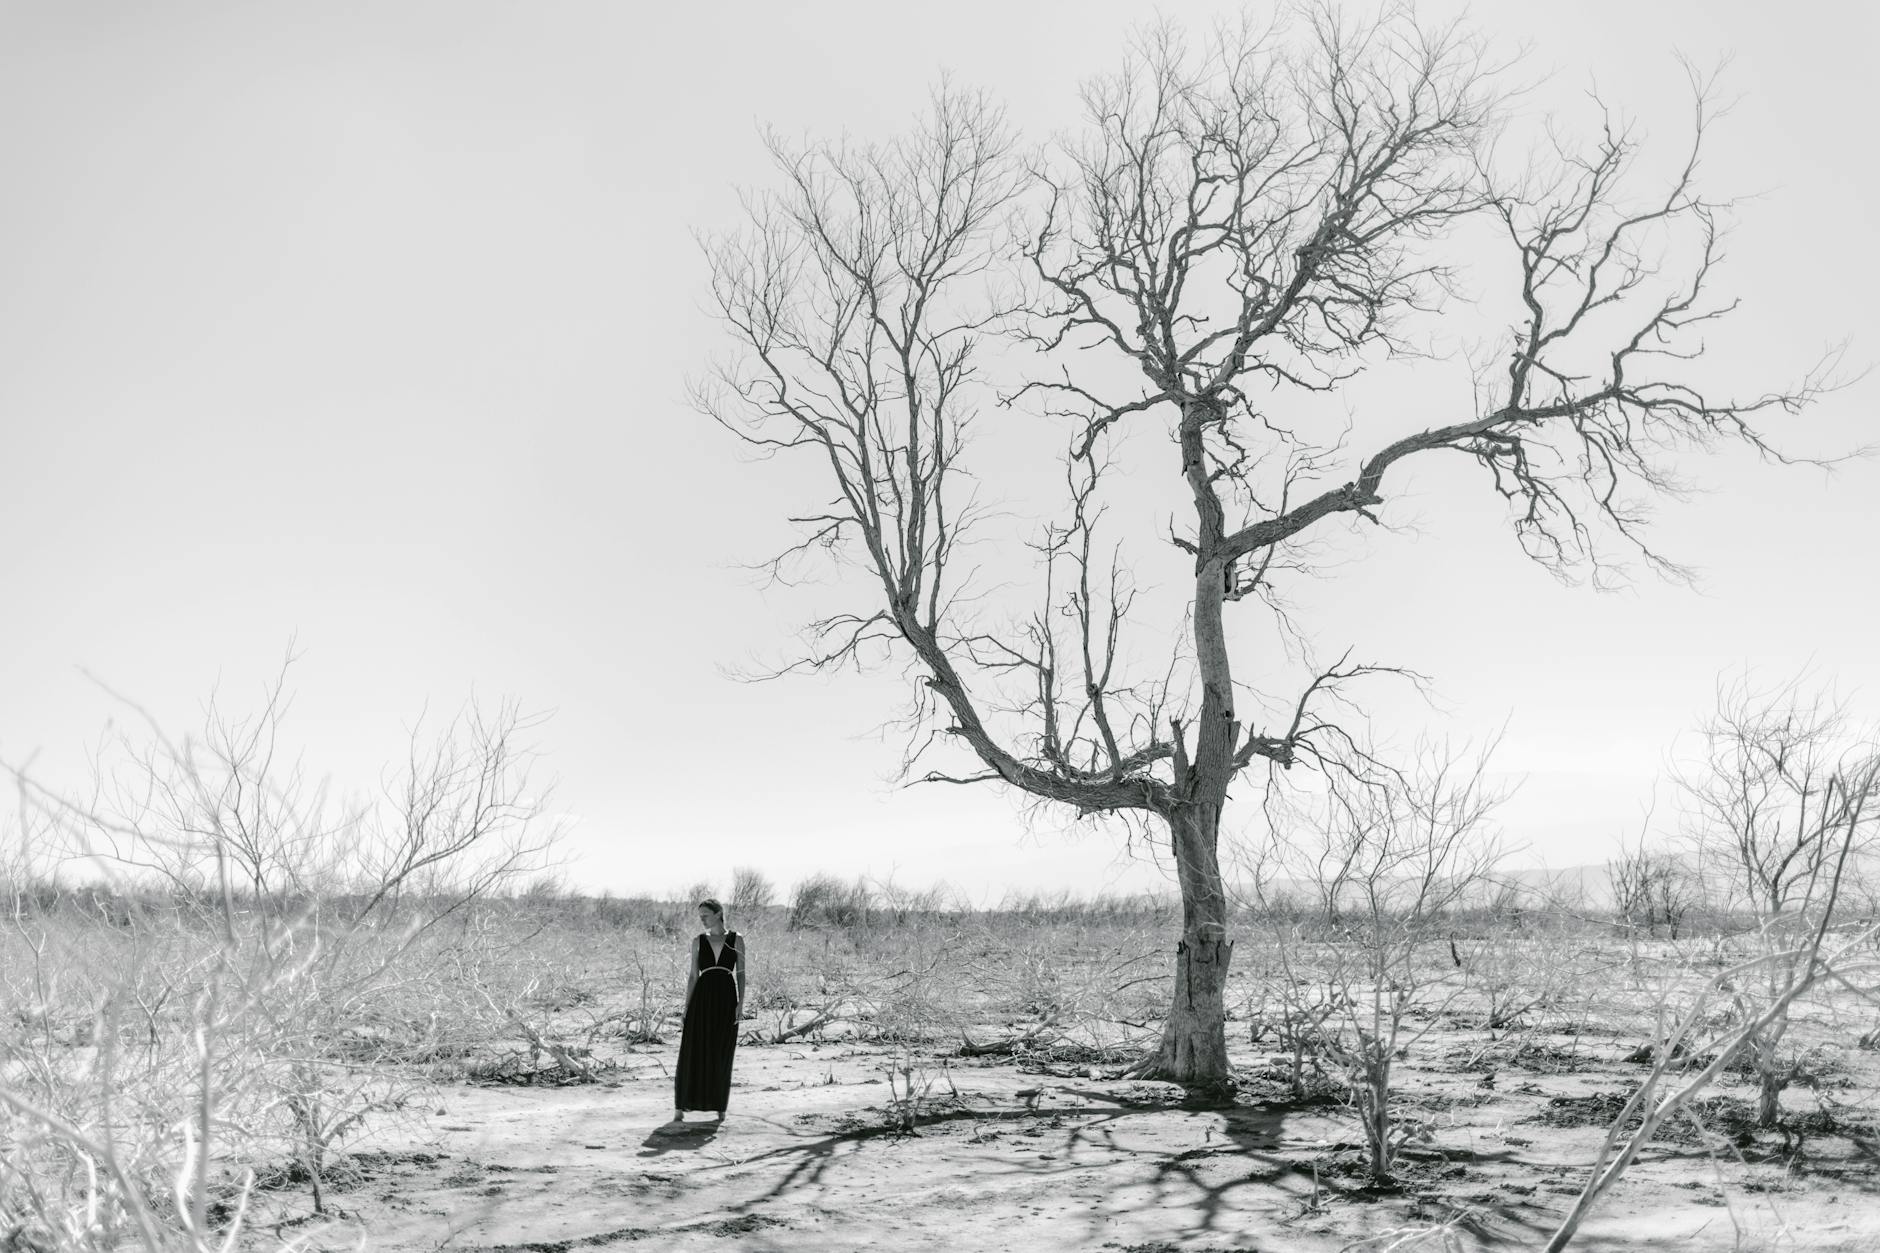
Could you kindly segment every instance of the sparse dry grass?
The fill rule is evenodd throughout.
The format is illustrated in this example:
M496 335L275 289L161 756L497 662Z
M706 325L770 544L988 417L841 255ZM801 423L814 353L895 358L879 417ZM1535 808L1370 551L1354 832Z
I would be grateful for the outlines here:
M573 898L536 891L521 899L480 901L435 920L422 901L405 902L367 929L344 929L314 908L236 911L229 935L216 936L217 916L171 905L20 896L0 935L0 1077L14 1103L0 1122L0 1204L25 1248L105 1248L139 1240L139 1212L173 1234L205 1064L213 1071L216 1136L208 1175L213 1244L254 1187L323 1202L369 1174L381 1143L453 1085L591 1083L675 1042L691 903ZM949 1068L997 1063L1110 1080L1152 1038L1167 995L1170 909L1159 903L1019 902L994 910L904 908L792 928L790 903L746 911L732 921L751 941L751 1046L836 1042L878 1051L894 1095L881 1116L906 1132L956 1096ZM1720 971L1753 954L1750 933L1638 941L1617 927L1530 909L1518 915L1451 913L1407 954L1415 976L1399 982L1403 1027L1392 1054L1389 1141L1406 1166L1395 1186L1423 1187L1430 1147L1493 1101L1505 1136L1512 1092L1533 1130L1609 1122L1673 1026ZM1368 1021L1352 1009L1373 993L1352 962L1353 932L1300 916L1249 913L1239 919L1231 1002L1244 1099L1332 1109L1352 1104L1350 1139L1361 1143L1349 1058ZM1708 1150L1790 1161L1799 1143L1816 1156L1836 1137L1869 1145L1880 1055L1856 1045L1874 1014L1861 986L1837 985L1804 1001L1785 1040L1796 1075L1777 1132L1747 1138L1728 1114L1748 1077L1735 1070L1692 1116L1715 1132ZM1740 1010L1725 996L1702 1025L1723 1029ZM84 1135L83 1142L21 1112L27 1106ZM1534 1087L1565 1077L1583 1084L1567 1093ZM1672 1058L1686 1072L1709 1059Z
M676 1038L689 903L549 896L539 890L522 900L478 902L426 927L424 903L409 903L369 929L340 929L314 910L237 912L231 936L215 937L216 916L140 902L102 910L95 901L18 901L0 936L0 979L9 1016L0 1025L0 1075L16 1105L5 1115L0 1200L10 1215L37 1215L44 1247L107 1247L133 1236L135 1212L177 1216L176 1179L186 1172L205 1058L215 1079L211 1220L228 1223L249 1184L314 1197L361 1176L375 1137L418 1101L454 1084L582 1084ZM881 1049L898 1097L890 1117L912 1130L944 1087L944 1067L994 1059L1078 1074L1113 1074L1152 1037L1166 994L1167 907L1054 903L1038 908L877 912L838 926L790 926L790 904L746 912L735 921L753 946L749 1044L839 1041ZM1723 935L1636 943L1614 928L1530 910L1519 921L1457 913L1414 949L1392 1079L1391 1144L1415 1170L1419 1147L1459 1119L1456 1087L1605 1072L1593 1091L1532 1102L1539 1127L1610 1121L1629 1087L1624 1055L1646 1058L1716 973L1752 951L1755 937ZM1288 917L1247 915L1238 930L1231 1029L1253 1056L1242 1090L1267 1101L1356 1101L1346 1058L1368 1022L1351 1007L1375 991L1354 978L1351 931ZM1867 1128L1880 1057L1856 1048L1872 1006L1844 985L1799 1007L1789 1037L1796 1072L1781 1142ZM123 1182L98 1181L102 1161L20 1111L28 1105L105 1149ZM1724 998L1709 1025L1726 1026L1734 1010ZM1693 1108L1713 1124L1722 1105ZM229 953L249 962L234 978Z

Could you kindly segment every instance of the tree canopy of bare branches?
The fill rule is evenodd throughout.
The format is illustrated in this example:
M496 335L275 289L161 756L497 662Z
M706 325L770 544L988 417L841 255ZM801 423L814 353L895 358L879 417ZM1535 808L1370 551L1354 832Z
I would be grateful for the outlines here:
M915 128L883 143L769 141L778 183L746 197L747 228L706 242L712 299L735 350L695 392L700 408L762 455L797 455L819 467L827 494L792 518L801 535L772 568L823 555L861 570L868 591L814 622L797 668L822 669L897 656L915 678L913 776L936 782L993 782L1085 814L1127 815L1166 831L1185 907L1171 1014L1147 1073L1205 1083L1227 1078L1221 993L1231 952L1217 841L1231 783L1249 770L1349 763L1357 748L1344 726L1354 683L1394 667L1339 657L1267 703L1251 702L1234 672L1229 617L1245 604L1277 612L1276 579L1314 564L1313 542L1351 521L1381 523L1399 465L1427 453L1460 454L1478 464L1527 554L1558 573L1611 570L1614 540L1662 571L1676 568L1648 545L1645 507L1685 451L1733 440L1778 457L1760 422L1807 405L1826 385L1820 374L1744 399L1710 394L1695 366L1702 327L1732 307L1713 293L1722 207L1697 190L1698 153L1715 106L1708 82L1693 80L1697 125L1663 186L1634 188L1639 143L1607 117L1587 147L1568 143L1510 175L1495 152L1507 71L1466 26L1429 27L1398 8L1366 23L1308 4L1271 29L1229 25L1192 44L1174 27L1155 27L1132 45L1118 71L1087 84L1083 131L1045 150L1024 150L990 98L944 86ZM1492 280L1519 315L1475 381L1475 406L1355 452L1309 420L1310 401L1419 346L1456 302L1455 250L1463 236L1498 240ZM978 599L969 537L983 517L969 470L969 431L998 408L1061 424L1064 508L1035 541L1033 610L1002 621ZM1155 533L1119 533L1108 507L1117 481L1163 474L1179 485L1180 516ZM1150 566L1185 586L1180 637L1143 651L1139 571ZM1138 429L1166 436L1167 458L1148 461Z

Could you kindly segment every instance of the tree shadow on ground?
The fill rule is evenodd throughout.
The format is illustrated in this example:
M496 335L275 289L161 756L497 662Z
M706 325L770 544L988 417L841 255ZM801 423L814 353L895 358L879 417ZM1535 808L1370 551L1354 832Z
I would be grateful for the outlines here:
M1157 1206L1189 1210L1196 1218L1182 1224L1184 1235L1231 1234L1233 1216L1247 1211L1240 1202L1258 1199L1257 1208L1297 1211L1292 1217L1311 1218L1336 1201L1407 1208L1416 1219L1433 1205L1484 1244L1528 1241L1552 1228L1543 1216L1512 1206L1476 1206L1463 1215L1411 1178L1400 1188L1380 1191L1337 1171L1323 1180L1313 1172L1311 1155L1328 1144L1287 1143L1287 1120L1325 1112L1319 1101L1296 1108L1285 1102L1225 1103L1216 1096L1191 1096L1171 1087L1167 1096L1060 1083L1016 1092L1019 1104L991 1109L961 1106L933 1111L920 1119L917 1134L971 1126L974 1144L1009 1134L1032 1140L1031 1148L996 1161L975 1163L973 1175L988 1182L1020 1176L1051 1180L1147 1165L1147 1175L1135 1174L1125 1186L1151 1188ZM822 1187L835 1160L874 1141L901 1142L909 1135L885 1121L846 1127L767 1150L741 1161L747 1167L767 1162L785 1167L783 1175L735 1209L745 1210ZM1174 1153L1146 1138L1132 1144L1131 1121L1175 1111L1212 1114L1203 1144ZM1512 1154L1462 1151L1443 1159L1519 1165Z
M1254 1187L1284 1192L1298 1208L1294 1218L1313 1218L1335 1203L1404 1206L1411 1221L1449 1220L1484 1244L1528 1241L1552 1228L1545 1218L1512 1205L1458 1207L1433 1187L1432 1167L1447 1167L1459 1162L1518 1166L1524 1164L1510 1151L1410 1149L1404 1153L1397 1182L1379 1188L1362 1165L1362 1146L1353 1140L1284 1145L1287 1120L1326 1112L1339 1104L1319 1097L1223 1102L1216 1093L1187 1093L1171 1087L1165 1098L1136 1093L1120 1098L1130 1112L1209 1111L1220 1117L1220 1141L1171 1155L1156 1154L1154 1178L1159 1189L1187 1191L1187 1206L1201 1211L1200 1231L1217 1231L1237 1194ZM1222 1158L1252 1164L1247 1174L1211 1182L1208 1171ZM1076 1094L1093 1099L1103 1096L1100 1092L1070 1088Z

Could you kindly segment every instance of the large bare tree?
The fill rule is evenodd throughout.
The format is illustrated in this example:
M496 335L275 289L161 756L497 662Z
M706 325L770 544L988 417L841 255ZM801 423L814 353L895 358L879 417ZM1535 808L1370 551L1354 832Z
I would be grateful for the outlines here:
M1457 452L1478 462L1529 555L1555 570L1606 569L1613 543L1670 570L1645 542L1641 501L1671 486L1670 459L1694 447L1739 440L1772 457L1758 418L1808 403L1819 381L1745 399L1711 396L1697 382L1698 329L1730 308L1711 296L1720 209L1694 186L1710 93L1696 81L1697 129L1687 155L1640 201L1628 184L1638 149L1609 119L1584 152L1564 146L1506 178L1494 159L1503 76L1466 28L1428 29L1403 10L1363 25L1310 6L1270 30L1223 29L1192 49L1166 26L1136 41L1119 72L1086 87L1084 132L1043 151L1022 151L986 98L944 87L917 128L883 144L770 142L781 184L747 197L748 229L707 241L714 301L737 351L696 392L701 408L761 452L811 457L830 496L793 519L803 532L777 566L826 554L861 569L867 591L814 624L799 668L827 668L895 655L914 675L915 778L995 783L1088 814L1132 817L1167 835L1184 907L1163 1041L1141 1072L1198 1084L1227 1080L1223 993L1232 951L1218 841L1231 783L1250 770L1349 763L1356 748L1336 722L1352 681L1380 667L1349 662L1301 666L1297 689L1256 710L1234 675L1229 613L1274 620L1274 576L1315 563L1314 544L1356 519L1379 522L1395 467L1420 453ZM1466 253L1518 311L1493 368L1477 372L1473 408L1350 455L1342 432L1315 430L1313 399L1425 344L1428 326L1456 308L1450 265ZM1010 411L1064 423L1065 507L1036 540L1034 610L1004 614L970 576L989 556L964 544L977 518L965 436L993 395ZM1175 521L1113 540L1115 484L1164 474L1180 487ZM1144 568L1167 573L1186 590L1175 635L1143 650ZM1167 457L1144 456L1143 428L1166 435ZM962 751L973 769L915 761Z

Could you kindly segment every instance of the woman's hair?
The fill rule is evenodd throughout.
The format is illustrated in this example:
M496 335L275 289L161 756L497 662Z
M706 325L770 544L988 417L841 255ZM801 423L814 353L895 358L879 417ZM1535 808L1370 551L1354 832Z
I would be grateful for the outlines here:
M708 909L722 918L725 912L723 907L717 899L707 898L696 903L698 908Z

